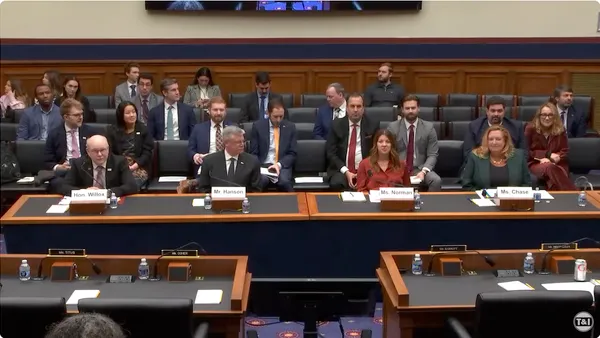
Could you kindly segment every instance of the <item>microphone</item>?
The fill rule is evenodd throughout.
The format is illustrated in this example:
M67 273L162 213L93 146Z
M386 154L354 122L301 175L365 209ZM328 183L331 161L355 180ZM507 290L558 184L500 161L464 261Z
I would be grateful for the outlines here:
M430 260L428 265L427 270L425 275L428 276L436 276L435 275L432 271L434 259L436 256L446 254L458 254L459 252L451 251L441 251L443 252L438 252L433 255ZM487 264L491 267L493 267L496 265L495 261L488 256L486 255L481 254L479 251L475 250L466 250L468 251L461 252L460 253L472 252L476 253L484 259Z
M212 174L212 171L209 172L209 177L212 179L214 179L223 183L225 183L229 185L232 185L238 187L245 187L243 186L232 181L231 181L217 177Z
M404 185L400 183L396 183L392 181L384 181L376 179L373 179L376 182L383 185L391 185L394 187L404 187ZM370 168L367 172L369 179L371 179L373 178L373 173L371 169Z
M38 266L37 273L36 277L32 278L32 280L37 281L43 281L46 277L42 275L43 266L43 262L51 256L47 256L43 258L42 258ZM81 256L80 258L83 258L88 261L91 265L92 269L95 273L97 275L101 275L102 271L91 259L85 256Z
M547 269L547 259L549 254L554 251L558 249L559 248L556 249L551 249L547 251L544 255L542 259L542 264L540 270L538 274L543 275L548 275L551 273L545 269ZM569 244L574 244L579 243L585 241L589 241L593 242L596 246L596 247L600 248L600 241L598 241L592 238L588 237L584 237L568 243Z
M175 249L169 250L159 256L155 261L152 276L149 280L152 281L158 281L161 279L157 276L158 272L158 264L159 262L164 256L177 251L180 250L184 249L189 246L194 245L198 247L202 254L207 255L207 253L204 249L199 243L195 242L189 242Z

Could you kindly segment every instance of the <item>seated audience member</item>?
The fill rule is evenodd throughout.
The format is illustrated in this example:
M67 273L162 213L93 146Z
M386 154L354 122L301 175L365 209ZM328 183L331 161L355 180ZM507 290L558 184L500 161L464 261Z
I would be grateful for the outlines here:
M109 127L107 133L111 153L115 155L121 155L126 158L128 166L136 181L138 188L141 188L147 182L152 163L152 158L154 142L145 125L137 120L138 113L135 105L129 101L122 101L116 109L116 117L117 125Z
M328 104L318 108L315 123L313 129L313 135L315 139L326 140L333 120L345 117L347 110L347 106L344 89L342 85L338 83L331 83L326 90L326 97Z
M56 99L61 96L63 90L62 87L61 75L58 71L52 70L47 70L43 75L42 79L42 83L47 85L51 89L52 99L54 103L58 106L61 104L56 104ZM37 96L36 99L37 101Z
M391 81L393 73L393 68L391 64L387 62L381 64L377 73L377 82L371 85L366 89L364 94L365 104L366 107L392 107L401 102L404 95L404 87Z
M275 184L279 190L286 192L293 192L292 173L297 154L296 152L297 144L297 133L294 123L284 120L284 104L282 100L278 98L274 98L269 101L268 107L269 119L256 121L253 125L250 142L250 153L258 158L259 162L271 172L277 174L277 178L271 178L266 175L261 175L261 190L265 190L271 181Z
M177 80L171 78L167 78L161 81L161 90L163 97L163 102L150 110L147 123L148 129L155 140L188 140L196 123L196 118L192 107L182 103L179 103L180 95Z
M566 131L568 138L572 138L585 137L586 133L586 117L583 112L578 112L572 104L573 102L573 91L568 85L560 85L554 91L552 101L555 103L560 115L560 120Z
M62 195L70 196L72 190L85 189L109 189L118 197L138 193L138 188L136 182L128 165L126 158L122 156L111 154L106 137L99 135L95 135L89 138L86 147L87 157L83 156L72 161L73 167L68 172L58 189Z
M476 119L471 122L468 127L463 146L464 159L467 160L472 150L478 147L482 144L483 135L488 128L495 125L499 125L505 128L509 133L511 137L513 145L517 148L527 151L528 148L525 141L523 123L519 121L511 119L505 116L505 101L500 97L495 96L488 99L486 110L486 115Z
M432 123L419 118L419 110L420 106L418 97L414 95L407 95L401 102L403 119L397 120L391 123L388 128L396 138L398 142L397 147L401 159L405 160L408 171L411 176L415 176L421 180L420 186L426 186L428 192L437 191L441 191L441 178L433 170L437 162L438 154L438 145L437 134Z
M534 175L545 182L548 190L576 190L576 187L569 177L568 154L568 141L564 126L561 122L556 106L551 103L546 103L539 108L534 118L527 126L525 130L525 135L529 144L528 159L529 168Z
M528 169L525 155L523 150L517 149L513 146L511 137L507 129L497 124L486 129L483 135L481 146L475 149L469 154L467 162L462 174L463 189L470 190L474 190L494 188L501 186L531 186L531 177Z
M200 124L196 124L193 130L188 143L188 155L194 166L194 173L197 173L203 162L203 158L208 155L224 149L223 134L223 129L231 124L225 120L226 116L226 104L223 98L218 97L211 98L208 106L209 110L210 121L206 121Z
M159 105L163 101L163 97L153 92L153 76L150 74L143 73L139 75L138 93L131 102L135 103L138 113L138 121L142 122L143 124L147 124L147 122L150 110Z
M204 109L208 109L209 100L214 97L221 97L221 91L218 85L215 84L210 70L208 67L201 67L196 73L192 84L187 87L184 97L184 103L190 106Z
M380 129L375 133L373 146L369 154L369 157L362 160L359 165L357 175L357 191L362 192L367 192L371 190L377 190L382 187L391 187L402 186L411 187L410 175L407 167L405 161L400 159L396 146L396 141L392 132L386 129Z
M96 313L82 313L71 316L69 316L60 322L52 325L44 338L127 338L122 328L118 324L108 317L102 314Z
M2 113L2 117L10 117L7 115L11 115L9 111L13 111L19 109L25 109L28 104L28 97L26 93L22 88L21 82L18 80L8 80L5 85L4 89L4 94L0 98L0 110Z
M115 91L114 97L115 105L119 105L123 101L132 101L137 96L138 92L138 80L140 72L140 65L135 62L128 62L124 67L124 72L126 76L126 81L116 86Z
M85 149L87 139L98 133L95 129L83 123L83 105L75 99L65 99L61 105L60 111L63 121L60 125L51 130L46 141L44 157L44 165L46 170L52 170L59 176L64 176L70 168L70 160L81 156L81 149Z
M177 189L177 193L183 193L191 191L195 186L199 192L211 192L211 187L241 186L246 187L246 192L253 192L260 191L260 164L255 156L245 152L244 130L236 126L229 126L224 128L223 133L224 150L213 153L208 155L203 158L202 170L198 178L193 181L182 181Z
M82 95L81 90L80 82L76 77L71 75L66 75L63 81L63 89L61 95L55 99L55 105L60 106L65 99L69 98L74 99L82 103L84 110L83 123L92 123L96 122L96 115L95 111L91 107L89 101L86 97Z
M62 125L60 108L53 104L53 96L50 87L44 84L38 84L35 89L35 96L37 100L37 104L26 109L21 116L17 132L17 140L45 140L49 137L49 133L54 129Z
M264 119L267 120L268 116L267 106L269 101L273 98L281 96L270 91L271 87L271 82L270 75L266 72L256 72L255 79L255 83L256 91L250 93L245 97L243 105L241 108L241 116L240 123L255 121ZM286 110L284 118L288 117L287 108Z
M364 114L363 98L360 94L354 93L349 96L347 103L347 113L345 117L334 120L326 142L327 159L329 163L328 174L331 189L335 191L341 191L350 188L355 190L357 181L357 170L359 165L363 158L367 158L371 149L373 140L372 138L378 128L377 123L370 120Z

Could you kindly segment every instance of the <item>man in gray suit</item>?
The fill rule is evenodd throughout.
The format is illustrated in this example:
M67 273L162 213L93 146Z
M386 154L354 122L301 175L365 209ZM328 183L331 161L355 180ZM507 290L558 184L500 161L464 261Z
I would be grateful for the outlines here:
M157 94L152 91L153 87L153 77L151 74L143 73L139 75L138 87L139 91L132 102L135 104L138 112L138 120L147 125L148 114L149 116L149 111L163 102L163 97Z
M125 75L127 76L127 80L124 82L116 86L114 98L115 104L117 106L123 101L132 101L137 96L138 92L138 79L140 71L140 64L133 62L128 62L124 68Z
M441 191L441 178L433 170L437 161L438 151L437 135L432 123L418 118L419 110L419 98L414 95L406 95L402 101L402 110L403 118L393 122L388 126L388 130L392 132L396 137L398 151L401 159L406 161L407 167L411 174L421 180L421 186L425 186L429 192L434 191Z

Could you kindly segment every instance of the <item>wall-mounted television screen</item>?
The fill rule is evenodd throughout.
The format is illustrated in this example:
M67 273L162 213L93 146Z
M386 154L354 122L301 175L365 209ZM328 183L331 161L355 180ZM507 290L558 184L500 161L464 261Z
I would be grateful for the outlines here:
M291 11L289 12L304 12L359 11L392 11L421 10L422 1L201 1L182 0L178 1L145 1L146 10L175 11L247 11L270 12Z

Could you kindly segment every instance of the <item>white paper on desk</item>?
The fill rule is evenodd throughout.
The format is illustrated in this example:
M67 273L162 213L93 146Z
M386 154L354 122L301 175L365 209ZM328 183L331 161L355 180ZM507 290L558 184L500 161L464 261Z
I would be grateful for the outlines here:
M197 173L197 175L200 175L202 170L202 166L199 166Z
M494 196L496 192L496 189L486 189L486 193L490 196ZM484 197L482 193L482 190L476 190L476 194L478 195L480 199L488 199L491 197Z
M369 198L371 203L380 203L380 191L378 190L370 190L369 194Z
M595 286L594 283L588 282L565 282L563 283L551 283L541 284L545 289L551 291L589 291L594 297L594 290Z
M187 179L187 177L183 176L162 176L161 178L160 176L158 182L161 183L179 183L179 182Z
M196 198L192 200L192 206L195 207L203 207L204 205L204 198Z
M512 282L508 282L498 283L498 285L507 291L528 290L533 290L531 287L520 281L510 281Z
M67 301L66 305L78 305L79 300L82 299L93 298L97 298L100 293L100 290L75 290Z
M21 179L16 182L18 184L33 184L34 182L34 178L35 177L29 176Z
M480 207L489 207L496 206L496 205L493 200L489 199L483 199L479 198L481 199L471 199L471 201L475 204Z
M296 177L295 179L295 183L323 183L323 177L316 176L318 177Z
M541 199L544 200L553 200L554 198L548 191L544 190L539 190L539 191L541 195ZM535 189L534 192L536 192Z
M366 198L364 194L360 192L342 192L341 194L341 198L343 202L366 202Z
M69 196L64 196L60 202L59 201L58 205L69 205L71 200L71 197Z
M69 205L53 205L45 212L48 214L62 214L66 212L69 208Z
M421 183L423 181L420 179L416 177L418 176L412 176L410 177L411 185L416 185Z
M195 300L195 304L219 304L222 302L223 290L218 290L214 289L216 290L198 290L197 293Z

